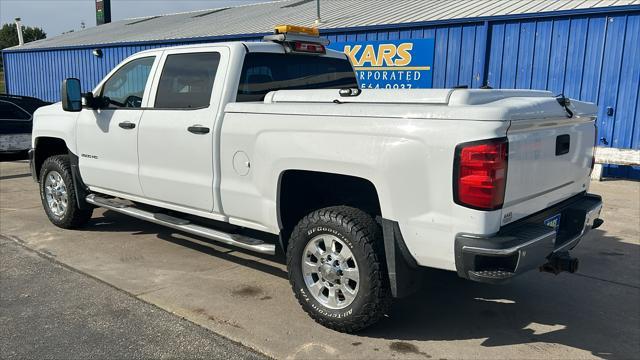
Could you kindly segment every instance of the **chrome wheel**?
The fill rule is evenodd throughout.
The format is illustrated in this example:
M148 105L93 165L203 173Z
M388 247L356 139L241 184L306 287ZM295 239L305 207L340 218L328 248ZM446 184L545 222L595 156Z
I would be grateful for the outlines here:
M323 305L331 309L341 309L350 305L357 296L359 287L359 269L353 254L347 245L336 236L329 234L322 234L310 239L303 252L301 265L304 280L307 288L312 296Z
M58 217L63 217L67 211L68 205L68 199L67 188L61 175L56 171L50 171L47 175L44 187L47 204L51 212Z

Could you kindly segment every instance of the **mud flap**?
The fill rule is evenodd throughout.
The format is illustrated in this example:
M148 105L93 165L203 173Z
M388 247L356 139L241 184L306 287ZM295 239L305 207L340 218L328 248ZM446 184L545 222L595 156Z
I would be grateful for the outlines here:
M72 176L74 184L74 189L76 197L76 201L79 209L84 209L89 206L84 200L89 193L88 188L84 183L81 177L79 170L79 157L68 150L69 160L71 167Z
M420 287L422 278L422 273L417 263L410 253L404 242L398 223L394 221L378 217L377 220L381 224L383 232L385 255L386 263L392 295L395 298L402 298L410 295L417 291Z

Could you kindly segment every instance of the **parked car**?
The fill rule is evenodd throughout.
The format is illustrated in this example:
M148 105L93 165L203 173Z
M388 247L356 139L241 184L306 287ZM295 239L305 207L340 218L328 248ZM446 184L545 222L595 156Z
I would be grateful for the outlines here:
M33 114L39 107L51 104L50 102L46 102L36 98L23 96L0 94L0 153L6 153L27 152L31 147L31 142L32 122Z
M361 90L347 55L325 49L327 42L311 29L284 26L261 42L217 43L148 50L125 59L91 91L81 96L79 79L66 79L62 87L62 102L38 109L35 115L31 160L33 176L39 183L43 207L50 221L63 229L86 225L95 205L257 253L274 254L278 245L285 252L289 278L294 294L305 311L320 324L344 332L354 332L377 322L387 311L392 298L409 295L419 283L420 267L444 268L473 281L499 283L538 267L548 272L575 271L579 262L568 254L587 231L600 225L601 197L588 193L593 159L596 105L554 96L547 91L471 89Z

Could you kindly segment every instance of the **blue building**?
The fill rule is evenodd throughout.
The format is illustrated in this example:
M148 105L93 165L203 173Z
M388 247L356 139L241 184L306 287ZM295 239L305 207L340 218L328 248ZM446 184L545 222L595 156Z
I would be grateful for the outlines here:
M420 0L386 1L321 0L320 32L332 41L334 48L351 51L363 87L430 87L437 88L459 86L478 87L544 89L573 98L598 103L598 146L640 150L640 0L470 0L460 1ZM122 60L133 53L150 48L196 43L238 40L258 40L279 23L313 26L316 21L316 0L286 0L259 4L123 20L7 49L2 52L8 93L32 96L51 101L58 101L60 82L67 77L79 77L85 90L93 88L103 76ZM640 168L609 165L605 175L640 179Z

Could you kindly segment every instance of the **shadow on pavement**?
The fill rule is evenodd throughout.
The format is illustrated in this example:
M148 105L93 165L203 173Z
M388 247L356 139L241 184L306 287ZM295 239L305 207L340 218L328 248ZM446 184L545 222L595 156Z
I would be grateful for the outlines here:
M99 232L119 232L130 233L131 235L154 234L160 239L229 261L263 272L285 279L288 279L286 271L274 266L265 263L233 255L237 252L251 254L252 257L264 259L284 264L284 259L282 255L278 253L274 256L267 255L246 251L242 249L218 243L211 240L182 232L117 213L113 211L105 211L103 217L98 217L94 214L91 226L87 226L82 229L84 231ZM176 236L176 234L184 234L187 239Z
M17 174L4 176L0 176L0 180L7 180L14 179L18 178L31 177L31 173L24 173L20 174Z
M637 358L640 351L640 307L639 301L640 288L636 285L615 281L617 274L613 270L593 276L583 273L555 275L531 272L505 285L492 285L476 283L458 278L454 272L426 270L423 286L420 292L408 298L397 300L388 318L376 326L360 334L367 337L404 340L439 341L451 341L469 339L484 339L480 345L487 347L524 344L534 347L539 343L553 343L589 351L594 355L605 358ZM608 256L606 249L615 249L620 262L637 263L637 245L622 242L620 238L607 236L602 231L594 230L586 241L597 241L597 246L603 250L598 256Z
M28 160L28 155L26 151L25 152L9 153L0 153L0 162L8 162L13 161Z
M604 358L636 358L640 350L640 289L638 285L619 280L617 266L605 267L611 256L616 255L615 263L625 268L637 269L639 246L623 242L620 238L606 235L603 231L593 230L584 241L590 243L588 251L582 251L588 262L600 269L596 274L583 272L571 275L566 273L557 276L532 272L526 274L506 285L488 285L461 279L454 272L426 269L422 289L408 298L396 300L390 314L377 325L358 334L358 336L393 340L446 341L482 339L481 346L490 347L525 344L544 352L544 347L538 343L558 344L585 350ZM161 239L286 279L287 273L278 267L233 255L238 249L220 250L209 245L215 242L189 235L194 241L176 236L179 232L106 210L103 217L94 216L93 225L82 230L101 232L120 232L132 234L156 234ZM249 253L255 257L283 263L283 255L269 256Z

